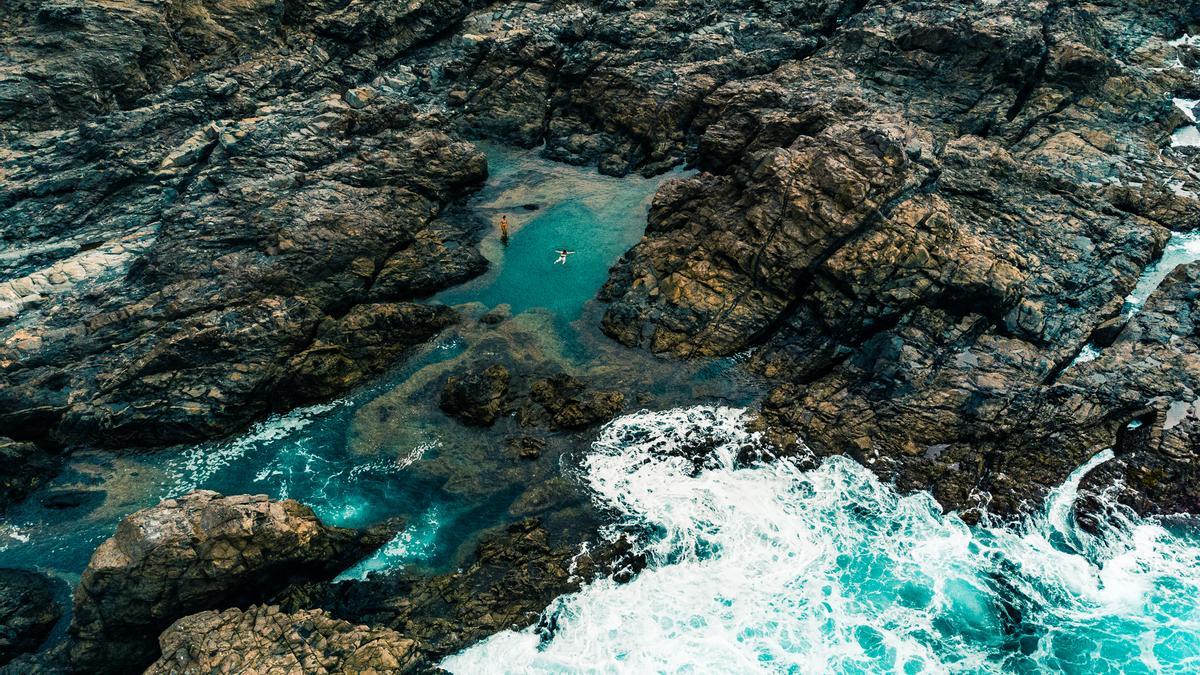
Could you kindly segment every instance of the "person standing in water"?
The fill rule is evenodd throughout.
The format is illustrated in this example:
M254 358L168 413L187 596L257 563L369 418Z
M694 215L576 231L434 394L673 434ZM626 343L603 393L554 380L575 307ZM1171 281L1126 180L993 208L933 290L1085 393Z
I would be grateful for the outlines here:
M562 264L565 266L567 260L567 256L576 252L563 249L557 251L559 256L554 264Z
M507 215L502 215L499 225L500 231L500 239L503 244L507 244L509 236L508 231L508 224Z

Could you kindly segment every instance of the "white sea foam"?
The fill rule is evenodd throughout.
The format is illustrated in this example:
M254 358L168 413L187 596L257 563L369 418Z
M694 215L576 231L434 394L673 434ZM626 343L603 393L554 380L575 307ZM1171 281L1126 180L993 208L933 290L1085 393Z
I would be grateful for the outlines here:
M392 569L411 563L427 560L434 551L437 537L442 524L442 510L436 505L425 512L420 519L400 532L390 541L374 553L338 576L335 581L351 579L365 579L371 572Z
M1190 232L1186 233L1174 233L1169 240L1159 261L1145 269L1134 289L1126 299L1126 314L1130 315L1136 312L1171 271L1180 265L1200 260L1200 233Z
M835 456L807 473L787 459L741 466L745 448L761 444L738 409L700 407L622 417L603 429L581 471L598 504L617 512L619 530L636 534L651 564L629 584L600 580L556 601L547 611L552 628L502 632L442 662L453 673L532 672L796 672L801 673L1067 671L1083 672L1184 671L1200 668L1200 612L1194 600L1200 589L1200 545L1117 509L1111 531L1100 537L1082 532L1071 515L1081 478L1112 455L1099 454L1049 497L1045 512L1015 527L969 527L954 515L944 516L929 494L900 496L853 461ZM699 470L687 449L710 446L712 460Z
M197 445L187 448L178 456L167 462L167 473L174 477L169 487L170 495L177 495L193 490L202 485L223 469L244 456L250 450L268 442L284 439L306 428L322 415L343 405L346 401L335 401L329 403L294 409L285 414L275 415L254 425L245 434L228 441ZM260 474L256 480L266 479L266 475Z

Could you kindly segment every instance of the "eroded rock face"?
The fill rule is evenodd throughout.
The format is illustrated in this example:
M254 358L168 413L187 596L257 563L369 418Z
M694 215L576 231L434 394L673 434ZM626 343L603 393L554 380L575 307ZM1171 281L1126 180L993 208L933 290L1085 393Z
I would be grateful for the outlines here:
M60 583L40 573L24 570L0 569L0 666L5 665L18 655L36 650L45 639L62 614L62 609L55 595L55 585Z
M1116 438L1114 449L1118 458L1086 478L1085 487L1102 488L1119 479L1130 489L1125 496L1138 510L1171 513L1200 513L1200 366L1200 263L1191 263L1173 271L1112 343L1095 360L1077 365L1064 373L1054 388L1070 403L1062 407L1065 414L1082 420L1098 439Z
M262 600L293 582L331 577L389 539L395 529L387 526L365 532L325 526L309 508L292 500L274 501L263 495L222 496L210 491L197 491L132 514L120 523L114 536L99 546L84 572L75 593L70 653L73 668L118 673L145 666L158 656L155 637L174 620L201 610L245 605Z
M253 606L245 610L206 611L180 619L163 632L159 640L163 656L145 672L152 675L184 675L223 672L342 674L348 675L422 672L428 666L419 658L415 642L391 630L358 626L332 618L323 611L313 609L284 614L277 606Z
M265 413L343 392L445 326L453 314L409 303L482 271L486 264L474 246L476 222L449 205L474 189L487 173L482 153L441 131L449 127L436 111L420 112L403 98L349 85L446 26L467 9L454 0L384 11L361 2L338 8L327 2L226 1L89 3L28 0L0 7L4 61L0 65L0 284L0 434L49 446L158 446L226 435Z
M624 408L625 398L621 392L608 390L593 392L583 380L561 372L539 377L537 370L515 364L511 368L495 362L482 370L470 369L448 377L440 393L439 404L442 410L465 424L477 426L491 426L500 416L514 414L518 426L568 431L584 429L610 420Z
M766 77L729 82L711 92L693 122L701 174L663 186L654 200L647 235L617 266L600 296L609 303L602 328L624 344L682 357L728 355L750 350L754 368L784 383L764 402L763 425L782 437L803 437L817 454L848 453L905 489L929 489L949 508L971 508L985 495L995 513L1012 513L1033 504L1091 454L1118 441L1116 429L1129 420L1131 403L1082 397L1096 408L1081 416L1071 390L1055 383L1089 339L1113 340L1115 318L1143 269L1159 255L1170 232L1200 225L1200 202L1177 189L1191 156L1160 148L1181 119L1169 99L1200 84L1196 72L1172 65L1177 49L1167 44L1197 10L1152 3L1106 7L1041 2L999 6L983 2L958 4L952 18L941 4L870 3L846 21L813 56L784 64ZM1119 361L1126 397L1144 402L1161 394L1136 374L1140 360ZM1181 471L1187 461L1163 457Z

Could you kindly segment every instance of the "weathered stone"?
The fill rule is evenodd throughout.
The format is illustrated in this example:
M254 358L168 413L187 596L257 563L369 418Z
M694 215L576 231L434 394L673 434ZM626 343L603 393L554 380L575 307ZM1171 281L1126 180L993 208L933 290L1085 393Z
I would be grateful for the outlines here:
M482 426L490 426L502 412L510 378L508 369L499 364L494 364L479 372L473 372L449 377L442 390L439 401L442 410L468 424Z
M375 675L423 672L429 667L419 657L415 641L404 637L392 630L358 626L336 619L319 610L304 610L285 614L276 606L252 606L246 610L207 611L182 618L165 630L159 639L162 657L145 671L150 675L198 675L216 672L341 674L350 675Z
M36 650L45 639L62 614L62 608L56 596L55 585L62 583L33 571L0 568L0 666L4 665L18 655Z
M75 591L70 654L73 668L102 672L124 672L147 665L158 656L155 638L171 621L201 610L249 604L264 599L293 582L331 577L389 539L396 528L386 526L363 532L326 526L308 508L292 500L274 501L263 495L222 496L212 491L196 491L135 513L121 521L115 534L96 549Z

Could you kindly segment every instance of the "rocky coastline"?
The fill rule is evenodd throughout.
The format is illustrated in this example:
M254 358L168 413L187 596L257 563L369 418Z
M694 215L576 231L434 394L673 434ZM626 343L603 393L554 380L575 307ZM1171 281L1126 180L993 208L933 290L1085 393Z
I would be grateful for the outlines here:
M1178 267L1135 312L1124 301L1175 234L1200 229L1200 153L1170 141L1190 115L1172 99L1200 99L1200 49L1180 37L1200 30L1200 3L1147 0L1126 3L807 0L766 4L724 0L498 4L437 0L399 5L362 2L17 0L0 7L0 503L18 504L75 451L139 452L230 435L271 413L337 397L367 382L463 317L429 296L484 273L483 222L464 205L489 175L477 138L511 144L615 176L657 174L684 163L696 172L664 184L653 200L645 237L616 263L601 293L601 330L618 344L680 361L739 355L770 385L755 422L778 447L849 455L904 491L929 490L946 510L1015 518L1103 447L1118 457L1086 479L1093 488L1122 484L1122 499L1141 513L1200 512L1200 261ZM329 527L296 501L195 492L130 515L95 553L76 590L67 640L34 653L62 612L46 588L2 637L8 672L206 672L215 668L310 669L314 672L417 672L494 631L533 624L549 601L597 576L629 577L642 565L622 541L581 554L600 517L544 485L527 510L484 537L450 574L394 573L334 584L331 577L388 540L398 523L360 531ZM486 429L507 415L537 434L495 437L510 461L536 461L549 435L561 446L637 401L636 393L600 387L557 368L481 354L437 384L438 405L463 424ZM0 610L12 612L8 577L0 577ZM210 661L213 650L234 650L236 661Z

